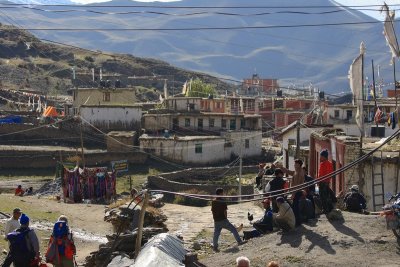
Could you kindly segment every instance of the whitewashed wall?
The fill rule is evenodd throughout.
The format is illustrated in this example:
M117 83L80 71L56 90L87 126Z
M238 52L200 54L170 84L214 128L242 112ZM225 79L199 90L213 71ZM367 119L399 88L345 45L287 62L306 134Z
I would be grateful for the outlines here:
M136 125L140 125L142 114L142 107L108 107L100 106L96 107L82 106L80 109L80 113L83 118L88 121L92 124L99 127L109 129L117 127L117 128L121 128L130 129Z

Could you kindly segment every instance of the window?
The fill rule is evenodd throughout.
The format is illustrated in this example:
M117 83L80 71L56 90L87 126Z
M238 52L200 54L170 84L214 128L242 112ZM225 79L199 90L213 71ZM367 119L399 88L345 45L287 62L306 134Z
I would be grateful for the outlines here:
M218 102L216 104L217 109L220 109L221 107L220 103L221 104L222 103Z
M110 92L104 92L103 95L103 101L106 102L110 102Z
M236 130L236 120L235 119L231 119L230 122L230 130Z
M190 127L190 118L185 118L185 127Z
M335 118L339 118L339 110L334 110L334 116Z
M209 119L209 127L212 128L214 127L215 121L214 119Z
M195 144L195 153L197 154L201 154L202 152L202 144Z
M226 128L226 119L221 119L221 128Z
M245 121L246 120L242 119L240 121L240 127L241 129L245 128Z
M245 148L249 148L250 143L249 139L245 139Z
M311 105L310 103L305 103L305 109L310 109Z
M198 119L198 128L201 129L203 128L203 119Z
M346 116L347 120L350 120L352 117L352 110L347 110L346 112Z

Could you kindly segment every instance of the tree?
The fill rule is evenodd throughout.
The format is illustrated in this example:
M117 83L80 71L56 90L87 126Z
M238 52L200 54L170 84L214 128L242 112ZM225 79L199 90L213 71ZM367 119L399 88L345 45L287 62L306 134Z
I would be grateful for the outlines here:
M189 86L186 96L193 97L207 97L210 95L211 95L215 96L217 92L216 93L215 85L211 84L205 83L198 78L194 79L196 80L191 81L191 84L187 86Z

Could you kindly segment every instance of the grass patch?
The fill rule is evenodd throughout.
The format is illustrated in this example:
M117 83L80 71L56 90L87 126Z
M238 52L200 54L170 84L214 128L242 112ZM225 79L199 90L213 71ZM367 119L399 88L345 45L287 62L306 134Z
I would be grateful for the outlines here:
M29 200L29 197L18 197L8 194L0 194L0 210L4 213L11 214L13 209L16 207L19 207L25 213L29 216L31 220L36 221L41 220L39 221L45 220L50 222L54 222L58 218L60 214L57 214L47 210L43 210L38 207L34 207ZM53 200L48 200L51 201Z
M287 257L282 258L286 261L292 264L298 263L302 263L304 262L304 258L303 257L291 256L285 256Z

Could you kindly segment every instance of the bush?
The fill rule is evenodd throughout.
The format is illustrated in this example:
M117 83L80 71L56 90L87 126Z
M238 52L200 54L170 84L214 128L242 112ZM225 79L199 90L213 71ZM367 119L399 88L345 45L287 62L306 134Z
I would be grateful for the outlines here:
M92 62L93 64L94 60L91 56L85 56L85 58L84 59L89 62Z
M209 201L207 200L200 199L176 195L174 200L173 203L176 204L191 206L199 207L203 207L209 205ZM196 189L192 189L187 191L181 192L182 193L195 194L208 195L208 193L203 191L200 191Z

